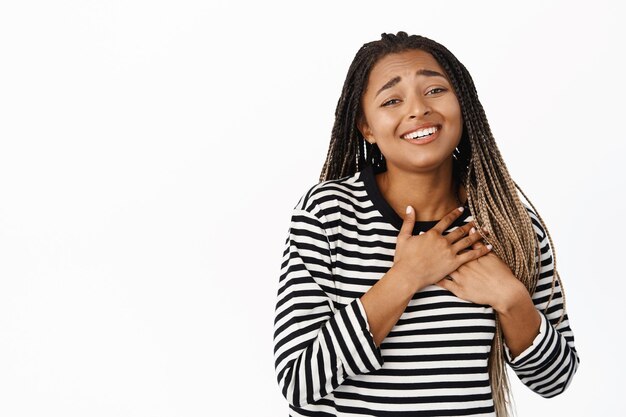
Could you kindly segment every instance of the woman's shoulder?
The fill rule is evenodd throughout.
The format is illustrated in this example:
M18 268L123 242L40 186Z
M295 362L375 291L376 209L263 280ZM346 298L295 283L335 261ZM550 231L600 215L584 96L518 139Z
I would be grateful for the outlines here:
M337 179L321 181L305 188L305 192L301 194L296 205L294 206L294 210L302 210L312 213L330 205L335 205L338 200L349 201L362 196L364 192L364 188L361 178L360 171L353 174Z

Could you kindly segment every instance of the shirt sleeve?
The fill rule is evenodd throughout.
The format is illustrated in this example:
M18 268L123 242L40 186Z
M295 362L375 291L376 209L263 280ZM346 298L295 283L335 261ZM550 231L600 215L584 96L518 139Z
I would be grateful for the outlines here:
M513 359L508 347L504 343L505 359L521 381L533 391L547 398L556 396L564 391L571 382L579 364L579 358L574 343L574 337L563 301L563 296L560 283L557 278L553 288L554 267L553 254L548 237L539 221L532 211L528 209L531 214L531 219L540 240L540 254L541 264L540 273L536 288L532 296L532 300L540 314L541 321L539 333L535 338L530 346Z
M275 367L278 383L283 395L292 406L301 407L314 403L333 391L350 376L372 372L382 367L383 359L379 348L375 346L363 306L359 298L340 308L336 307L331 296L334 289L329 241L319 217L303 209L296 208L293 213L283 255L274 321L274 351Z

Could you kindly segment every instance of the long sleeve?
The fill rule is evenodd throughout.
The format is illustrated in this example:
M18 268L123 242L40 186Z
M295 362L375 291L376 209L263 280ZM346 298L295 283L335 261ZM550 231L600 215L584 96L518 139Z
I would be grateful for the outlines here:
M275 368L280 389L291 406L302 407L314 403L333 391L351 376L370 372L382 368L383 360L379 349L375 346L363 306L358 298L344 306L336 307L332 296L334 287L329 239L320 219L325 219L315 208L310 212L304 209L302 199L293 213L282 261L275 313L274 328L274 350Z
M533 391L545 397L553 397L563 392L571 382L579 364L579 358L574 345L574 336L569 324L569 320L563 302L563 297L560 284L558 280L554 284L554 292L550 300L554 271L553 255L547 234L532 210L528 209L536 231L540 240L541 256L541 268L538 282L532 297L533 302L540 313L541 318L540 331L529 347L512 360L508 347L505 345L505 358L520 380Z

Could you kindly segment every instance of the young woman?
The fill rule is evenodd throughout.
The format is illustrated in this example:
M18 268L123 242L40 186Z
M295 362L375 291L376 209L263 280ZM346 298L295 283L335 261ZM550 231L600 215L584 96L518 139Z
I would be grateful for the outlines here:
M500 154L468 71L445 47L425 37L400 32L363 45L351 64L337 108L328 155L318 183L307 190L294 208L282 264L275 316L274 349L277 380L293 416L369 415L444 416L507 416L510 410L506 362L526 386L545 397L557 396L569 385L579 364L549 234L536 210L510 176ZM518 189L532 208L522 202Z

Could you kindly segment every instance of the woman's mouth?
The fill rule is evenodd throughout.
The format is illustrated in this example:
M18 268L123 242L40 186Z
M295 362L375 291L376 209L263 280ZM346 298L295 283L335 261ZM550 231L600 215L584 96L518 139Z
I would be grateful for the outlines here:
M401 136L402 139L406 140L411 143L420 145L429 143L435 140L438 136L440 130L440 126L437 125L413 131Z

